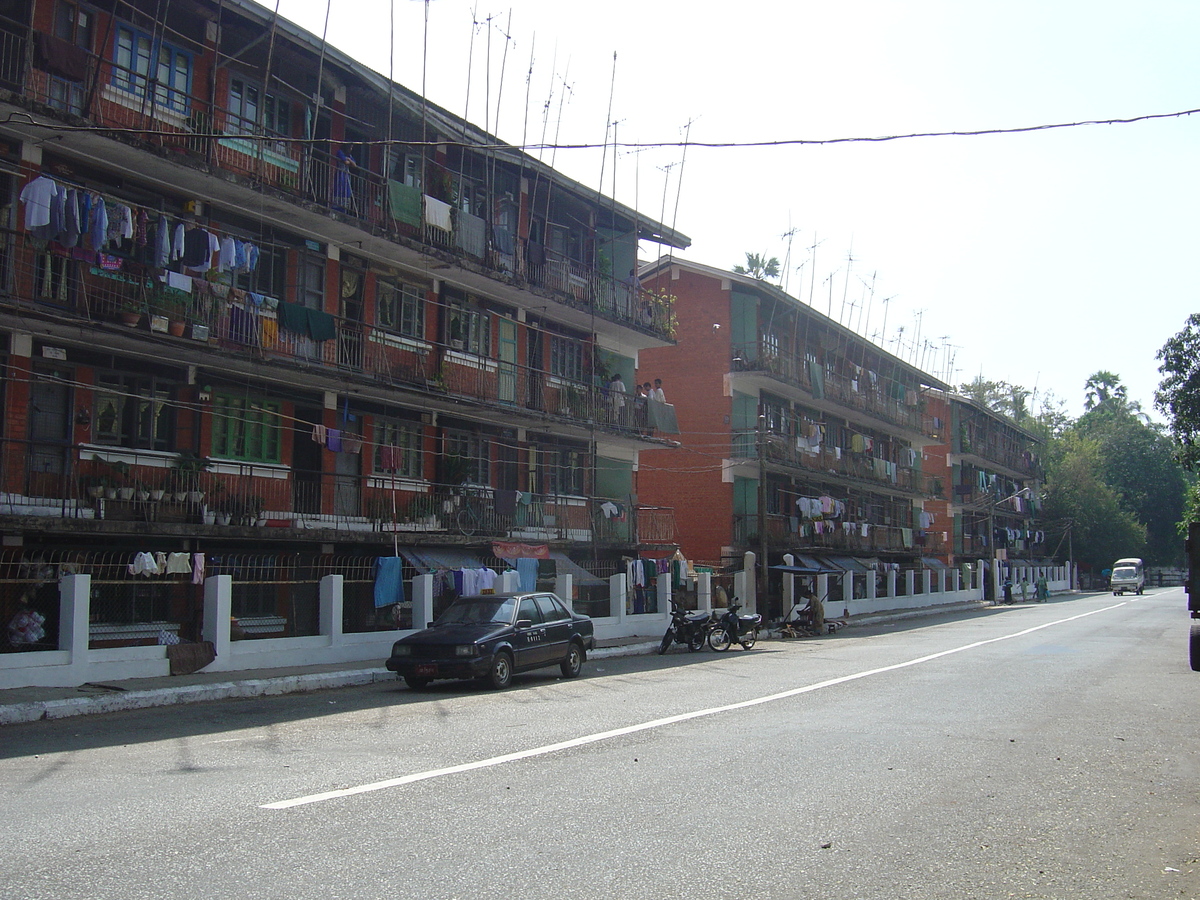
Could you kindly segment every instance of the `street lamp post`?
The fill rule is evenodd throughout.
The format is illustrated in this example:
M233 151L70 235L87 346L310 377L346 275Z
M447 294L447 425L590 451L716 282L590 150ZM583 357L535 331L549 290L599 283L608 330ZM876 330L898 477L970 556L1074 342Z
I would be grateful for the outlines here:
M767 596L768 575L769 571L767 556L768 543L766 529L766 480L764 440L765 414L759 414L756 431L756 452L758 463L757 513L760 557L759 562L760 580L761 586L757 592L763 601L761 607L755 610L766 618L768 605ZM756 596L756 608L758 605Z

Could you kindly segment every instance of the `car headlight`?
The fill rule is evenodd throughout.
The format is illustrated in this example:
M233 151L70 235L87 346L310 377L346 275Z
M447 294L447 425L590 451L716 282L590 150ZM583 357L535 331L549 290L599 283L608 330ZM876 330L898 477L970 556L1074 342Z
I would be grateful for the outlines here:
M411 656L411 648L409 645L395 644L392 651L392 655L397 657L404 656Z
M457 645L455 649L456 656L463 657L467 657L476 656L478 653L478 649L476 645L473 644L469 645Z

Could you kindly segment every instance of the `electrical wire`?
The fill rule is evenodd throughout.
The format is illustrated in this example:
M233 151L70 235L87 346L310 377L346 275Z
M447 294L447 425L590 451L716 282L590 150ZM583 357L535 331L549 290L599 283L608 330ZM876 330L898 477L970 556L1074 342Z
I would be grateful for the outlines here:
M1094 119L1003 128L917 132L869 136L846 136L830 138L787 138L756 141L700 141L689 138L673 141L620 141L563 143L543 142L522 144L469 142L444 139L418 141L391 139L355 142L365 146L458 147L486 151L531 151L618 148L627 149L676 148L737 149L800 146L822 146L852 143L878 143L925 138L972 137L1015 134L1102 125L1119 125L1185 117L1200 113L1200 107L1168 113L1146 114L1123 118ZM39 122L29 113L10 113L0 124L19 124L62 132L79 132L165 136L178 136L178 130L72 125L56 122ZM338 142L331 139L296 138L273 135L239 135L239 139L306 145L331 145ZM221 140L226 134L189 135L189 138Z

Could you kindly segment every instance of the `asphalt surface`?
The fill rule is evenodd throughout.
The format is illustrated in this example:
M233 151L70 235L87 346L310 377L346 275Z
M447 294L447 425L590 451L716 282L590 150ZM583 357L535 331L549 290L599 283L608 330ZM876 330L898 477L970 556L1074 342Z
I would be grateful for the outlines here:
M351 663L213 673L198 672L188 675L133 679L68 687L25 687L0 690L0 726L171 705L325 690L394 681L397 677L386 669L380 664ZM656 652L662 634L599 640L597 648L588 654L588 661ZM862 617L849 621L850 627L862 627L884 622L975 610L988 604L970 603ZM763 640L770 640L764 631Z

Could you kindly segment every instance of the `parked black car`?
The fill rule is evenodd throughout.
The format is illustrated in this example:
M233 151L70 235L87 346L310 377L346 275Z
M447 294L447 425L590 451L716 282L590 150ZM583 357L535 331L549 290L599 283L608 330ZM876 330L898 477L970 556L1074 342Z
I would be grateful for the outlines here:
M563 601L553 593L468 595L457 599L430 627L395 642L385 668L398 674L411 688L422 688L435 679L480 678L496 688L507 687L515 673L559 664L564 678L578 677L587 652L594 647L594 625L589 617L571 612Z

